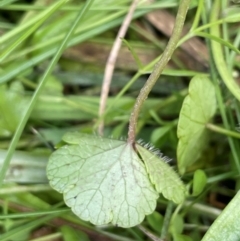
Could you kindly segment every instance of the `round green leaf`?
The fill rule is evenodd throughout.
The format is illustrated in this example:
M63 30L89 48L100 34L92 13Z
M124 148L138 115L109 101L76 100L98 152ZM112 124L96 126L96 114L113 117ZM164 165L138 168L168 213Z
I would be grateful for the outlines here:
M85 134L73 133L69 133L62 138L67 142L73 145L65 145L53 153L50 158L47 168L47 174L51 186L58 191L64 194L64 198L66 203L77 216L96 225L100 225L110 223L123 227L132 227L142 222L145 216L152 213L156 206L156 202L158 195L149 179L145 166L139 158L132 146L122 141L113 140Z
M56 190L64 194L65 202L77 216L84 220L92 222L93 224L100 225L110 223L123 227L131 227L137 225L142 222L145 216L152 213L156 206L156 201L158 197L158 193L163 193L164 197L180 204L184 200L185 194L185 187L175 172L160 158L153 153L136 143L136 149L130 144L123 141L113 140L92 135L77 133L79 132L69 132L64 135L63 140L67 145L61 147L51 155L47 168L47 175L51 186Z

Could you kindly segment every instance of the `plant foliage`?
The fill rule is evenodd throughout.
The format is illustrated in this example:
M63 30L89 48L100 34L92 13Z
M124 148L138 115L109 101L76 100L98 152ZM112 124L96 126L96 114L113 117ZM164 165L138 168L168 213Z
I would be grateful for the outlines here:
M91 222L96 225L101 225L110 223L122 227L131 227L141 223L146 215L150 214L155 210L158 193L162 193L167 198L177 203L183 202L184 198L184 186L172 169L166 163L148 150L136 143L139 156L130 144L123 141L114 140L91 135L74 132L65 134L63 139L67 144L60 148L51 155L47 168L47 173L51 186L58 191L64 194L64 198L67 205L72 208L73 212L82 219Z

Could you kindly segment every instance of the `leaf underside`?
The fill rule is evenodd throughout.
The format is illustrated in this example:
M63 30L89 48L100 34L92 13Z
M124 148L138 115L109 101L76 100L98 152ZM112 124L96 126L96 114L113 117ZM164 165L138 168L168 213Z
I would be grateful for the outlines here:
M88 221L96 225L100 225L110 223L123 227L129 227L134 226L142 222L145 216L155 211L158 194L149 180L146 170L143 164L139 159L136 153L132 151L132 147L124 142L94 137L89 143L88 138L81 138L78 144L64 146L52 154L47 170L49 180L52 187L58 191L64 194L64 198L67 205L72 208L72 211L83 220Z
M177 203L183 202L185 189L177 174L165 163L154 154L137 144L135 144L143 162L131 145L123 141L114 140L91 135L83 134L76 132L68 132L62 139L68 144L60 148L51 155L47 168L47 175L51 186L56 190L63 193L65 202L79 218L97 225L101 225L111 223L118 226L127 228L137 225L142 222L145 216L152 213L155 209L159 193L163 193L163 196Z

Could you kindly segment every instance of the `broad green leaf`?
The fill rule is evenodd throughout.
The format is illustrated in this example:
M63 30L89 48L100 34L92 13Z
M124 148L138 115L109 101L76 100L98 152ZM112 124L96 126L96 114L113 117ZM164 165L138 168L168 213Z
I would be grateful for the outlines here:
M150 181L144 165L140 160L136 153L130 145L122 141L113 140L85 134L72 133L72 139L71 134L67 134L63 139L68 142L70 142L74 145L65 145L52 154L47 169L47 173L51 186L58 191L64 194L64 198L66 203L77 216L96 225L100 225L110 223L123 227L129 227L134 226L142 222L145 216L152 213L156 206L156 202L158 195Z
M240 205L239 206L240 200L240 193L239 191L219 216L210 227L207 232L204 236L202 240L203 241L217 241L221 240L234 241L239 241L240 239Z
M214 87L210 80L206 77L200 76L195 76L191 81L189 87L189 93L186 97L183 103L179 118L177 133L179 140L177 150L178 165L180 173L184 173L187 167L191 165L199 158L207 143L208 139L208 132L205 126L212 118L216 110L216 103L215 92Z
M150 181L155 185L155 188L158 193L162 193L165 198L173 201L176 203L181 203L184 201L186 190L184 185L175 172L165 161L164 158L160 158L156 155L150 151L138 144L136 144L136 148L140 155L146 167L148 173L150 177ZM80 137L82 141L91 141L89 142L95 141L97 137L92 135L84 135L77 132L69 132L64 135L62 139L67 143L72 144L78 144ZM115 140L113 142L121 142Z
M65 202L77 216L96 225L99 225L111 223L123 227L131 227L137 225L142 222L145 216L152 213L156 206L156 201L158 197L158 193L163 193L163 196L180 204L184 199L185 188L176 173L165 163L163 159L159 159L157 156L138 144L136 144L137 154L133 146L123 141L114 140L76 132L68 132L63 137L63 141L68 144L61 147L51 155L47 168L47 175L51 186L56 190L64 194Z
M141 146L137 144L136 147L140 154L145 164L150 177L151 182L154 184L156 189L158 193L162 193L165 198L173 201L176 203L181 203L184 201L185 195L186 190L184 185L172 168L167 164L163 158L159 158L158 156Z

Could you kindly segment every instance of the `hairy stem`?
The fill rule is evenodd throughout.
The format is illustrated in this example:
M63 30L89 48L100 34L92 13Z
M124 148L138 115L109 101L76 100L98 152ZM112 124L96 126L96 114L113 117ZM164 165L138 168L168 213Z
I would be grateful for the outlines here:
M178 12L176 17L175 24L172 35L160 59L156 64L154 67L152 72L145 84L141 90L137 98L132 112L130 118L128 134L128 143L132 144L135 142L137 121L139 114L144 102L147 98L154 85L170 59L176 47L180 37L185 20L188 8L191 0L182 0L179 6Z

